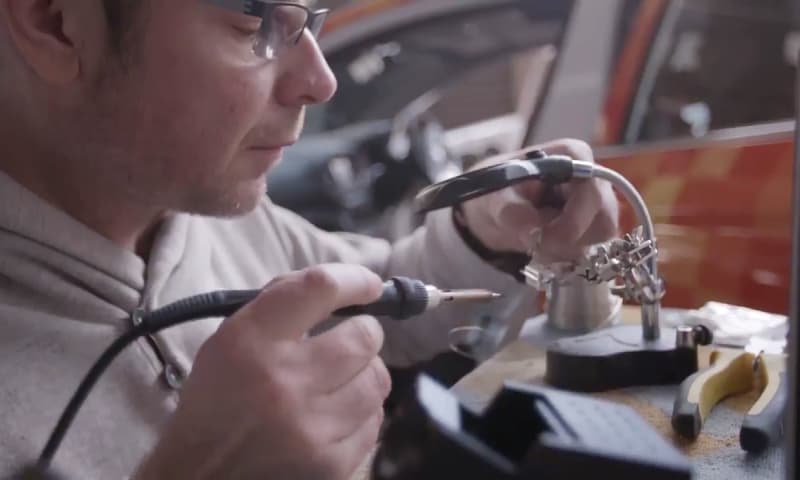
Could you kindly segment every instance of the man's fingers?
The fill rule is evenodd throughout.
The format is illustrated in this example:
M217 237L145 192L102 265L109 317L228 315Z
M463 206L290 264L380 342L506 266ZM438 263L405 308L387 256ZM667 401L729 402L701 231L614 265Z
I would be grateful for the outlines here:
M358 316L346 320L327 332L309 339L305 342L310 364L321 366L316 371L317 377L312 379L315 391L326 394L337 390L357 376L377 355L382 347L384 338L384 333L379 323L374 317L366 316Z
M560 215L542 229L541 248L546 256L561 260L568 260L580 253L579 247L583 246L579 242L592 224L602 205L602 198L598 188L594 181L581 181L573 187ZM565 246L569 246L568 250Z
M586 246L607 240L616 233L618 213L616 199L610 186L601 180L576 180L555 186L552 193L546 184L538 180L522 183L495 193L484 196L464 204L464 213L472 233L487 247L494 250L528 251L538 246L543 257L555 260L573 260L582 254ZM563 155L585 162L594 162L592 150L588 143L573 139L561 139L485 160L476 166L484 166L513 159L523 158L528 151L541 149L552 155ZM541 227L541 238L535 231Z
M542 218L542 213L530 204L512 204L501 210L498 220L500 228L496 233L496 245L500 246L502 250L515 251L528 251L533 245L534 236L532 234L533 231L542 227L543 223Z
M258 323L269 335L270 339L279 340L297 340L318 323L328 318L333 311L339 308L351 305L366 304L376 300L381 295L382 283L378 276L362 266L339 264L328 264L313 267L279 277L269 283L255 300L243 308L240 314Z
M530 202L535 203L541 196L545 186L545 183L538 179L525 181L512 186L512 189L521 197L526 199Z
M588 245L583 238L590 229L602 206L602 199L601 190L596 181L574 181L561 187L566 193L566 202L561 213L542 229L541 247L545 255L557 260L571 260L582 253L582 248ZM584 141L567 138L545 143L538 146L549 154L558 155L564 155L577 160L594 163L593 149Z
M589 144L579 139L568 138L564 138L526 147L522 149L489 157L479 162L478 166L487 166L511 160L525 158L527 153L538 150L543 150L549 154L554 155L565 155L577 160L592 162L594 161L593 152Z
M377 411L383 408L383 404L391 389L391 378L387 368L380 358L375 357L352 380L335 391L315 398L312 408L316 412L325 414L325 418L333 420L325 433L333 440L337 441L349 436L367 419Z
M617 235L618 231L618 211L612 207L610 211L608 208L601 209L588 229L579 242L583 245L591 245L604 242Z
M325 453L339 460L332 464L341 466L342 470L335 473L335 478L345 479L350 478L355 470L367 459L376 446L379 434L384 418L384 414L382 408L365 422L351 435L337 442Z
M521 152L526 152L532 150L544 150L549 155L563 155L573 159L588 162L594 162L593 152L590 146L586 143L579 140L567 138L549 142L525 149ZM545 183L538 180L534 180L527 182L522 182L514 187L520 195L535 203L541 199L543 191L545 187ZM553 187L565 197L569 196L567 193L572 186L569 184L564 184Z
M577 139L565 138L538 145L534 149L541 149L551 155L564 155L576 160L590 162L594 162L594 158L592 148L585 142Z
M498 224L503 230L512 229L521 229L541 227L540 211L532 205L528 203L507 204L499 213L498 218Z

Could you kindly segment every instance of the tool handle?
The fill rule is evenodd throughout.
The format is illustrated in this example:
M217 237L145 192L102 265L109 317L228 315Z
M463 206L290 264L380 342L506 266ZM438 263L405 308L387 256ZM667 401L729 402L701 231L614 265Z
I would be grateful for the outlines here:
M566 202L564 195L558 190L557 185L564 180L559 178L553 179L549 176L541 178L544 184L539 197L535 203L536 208L550 208L560 210L563 208ZM533 161L540 160L547 157L547 153L542 150L538 149L526 153L525 159Z
M550 208L560 210L565 206L566 200L563 194L558 190L557 185L550 183L546 183L543 187L541 194L535 205L538 208Z
M788 396L786 371L781 372L764 372L769 377L765 384L763 393L745 417L740 433L740 446L746 451L753 453L760 453L783 436L783 416L786 409Z
M674 402L671 423L674 431L685 438L694 439L699 435L705 420L713 408L725 397L746 391L752 388L753 382L753 363L755 358L752 354L744 352L725 352L713 351L711 355L711 366L688 377L682 382Z
M363 314L377 316L387 316L398 320L402 320L425 312L429 303L429 295L425 284L419 280L402 277L393 277L392 279L384 283L382 296L376 301L366 305L358 305L345 307L335 311L333 315L342 316L354 316Z

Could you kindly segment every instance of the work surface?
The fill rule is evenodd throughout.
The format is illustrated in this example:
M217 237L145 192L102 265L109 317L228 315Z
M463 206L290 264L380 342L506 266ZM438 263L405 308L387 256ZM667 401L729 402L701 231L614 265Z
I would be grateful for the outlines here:
M759 455L749 455L740 448L738 435L743 416L753 403L757 395L752 393L730 398L715 408L703 427L703 431L696 441L689 442L676 437L670 425L670 418L677 386L631 388L594 395L599 397L629 405L660 433L691 458L695 469L695 478L700 480L783 479L783 450L779 447L774 447ZM523 331L519 339L510 344L466 376L454 386L453 390L464 405L479 409L484 408L506 380L542 385L545 371L544 327L532 320ZM624 313L626 324L638 320L638 310L626 308ZM364 480L369 478L366 464L353 479Z

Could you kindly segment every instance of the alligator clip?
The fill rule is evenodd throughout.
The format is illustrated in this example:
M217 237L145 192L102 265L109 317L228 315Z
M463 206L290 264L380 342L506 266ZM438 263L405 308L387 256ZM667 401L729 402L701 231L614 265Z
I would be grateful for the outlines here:
M671 423L675 432L688 439L695 439L699 435L705 420L716 405L726 397L747 392L754 388L759 390L760 396L745 416L740 432L740 445L746 451L756 453L764 450L779 439L783 432L783 415L787 402L787 381L785 356L760 353L756 354L741 350L714 348L710 354L710 366L686 378L682 383L674 403Z

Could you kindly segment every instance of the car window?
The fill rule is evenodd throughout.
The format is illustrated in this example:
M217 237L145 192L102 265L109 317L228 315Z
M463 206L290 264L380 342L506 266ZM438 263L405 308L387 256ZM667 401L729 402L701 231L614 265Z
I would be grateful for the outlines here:
M452 127L513 112L519 94L514 89L527 55L543 47L555 48L562 35L572 2L558 2L557 7L535 8L536 4L547 5L545 1L526 1L489 8L482 8L409 24L327 54L328 60L339 82L339 90L329 103L310 108L305 132L312 133L335 129L352 123L390 118L413 101L434 89L441 89L439 104L434 109L446 127ZM464 106L463 94L476 100Z
M700 137L712 130L788 119L793 117L794 73L799 37L793 30L793 8L791 0L673 0L666 12L660 30L652 46L649 60L641 79L640 88L631 110L624 138L625 143L661 140L687 136Z

